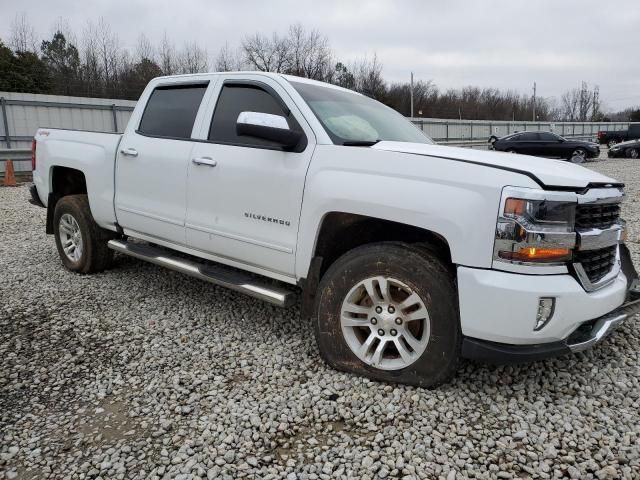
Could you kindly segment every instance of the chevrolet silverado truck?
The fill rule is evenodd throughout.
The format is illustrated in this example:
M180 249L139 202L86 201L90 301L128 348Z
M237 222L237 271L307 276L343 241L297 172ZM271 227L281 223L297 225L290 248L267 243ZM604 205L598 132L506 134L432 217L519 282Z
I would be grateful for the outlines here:
M380 380L432 387L450 379L461 357L490 362L523 362L584 350L599 342L618 325L638 312L637 277L624 241L625 223L619 218L624 185L598 173L563 161L439 146L397 112L367 97L329 84L278 74L243 72L162 77L152 80L144 91L123 135L40 128L33 141L34 183L31 200L47 208L46 231L54 236L63 267L84 275L109 268L115 251L286 307L299 303L303 318L311 318L320 354L332 367Z

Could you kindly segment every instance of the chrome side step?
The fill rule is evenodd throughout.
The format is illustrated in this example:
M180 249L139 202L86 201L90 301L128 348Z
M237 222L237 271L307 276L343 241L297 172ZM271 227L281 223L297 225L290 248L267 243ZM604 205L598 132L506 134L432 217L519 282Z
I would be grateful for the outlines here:
M184 258L172 255L171 250L160 248L145 244L138 244L120 240L110 240L107 245L111 250L127 255L218 285L240 292L282 307L287 307L295 304L296 296L294 292L283 287L271 285L266 282L262 284L251 275L222 266L216 265L203 264Z

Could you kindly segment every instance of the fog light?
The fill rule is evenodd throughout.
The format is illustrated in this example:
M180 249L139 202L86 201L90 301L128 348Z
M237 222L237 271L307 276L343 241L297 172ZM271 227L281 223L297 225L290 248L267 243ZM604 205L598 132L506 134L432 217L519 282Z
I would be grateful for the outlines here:
M541 297L539 301L536 318L536 323L534 331L538 331L544 327L552 317L554 312L555 306L555 297Z

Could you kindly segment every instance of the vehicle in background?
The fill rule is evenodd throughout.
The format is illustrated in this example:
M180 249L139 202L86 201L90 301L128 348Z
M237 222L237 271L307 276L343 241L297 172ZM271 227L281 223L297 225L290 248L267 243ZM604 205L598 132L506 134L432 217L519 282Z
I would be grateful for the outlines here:
M613 158L631 158L636 159L640 157L640 139L638 139L629 141L616 144L611 147L608 151L608 157Z
M151 81L140 98L123 135L47 128L38 129L33 146L33 200L47 207L46 232L53 234L63 267L84 275L109 268L115 251L286 307L299 302L310 335L315 334L321 357L336 368L381 380L431 387L446 381L456 372L460 357L497 362L528 361L588 349L640 309L640 301L635 301L637 278L624 238L625 225L619 214L625 186L602 174L566 162L437 145L399 113L364 95L313 80L262 72L229 72L161 77ZM62 295L83 295L80 285L65 275L60 277ZM229 339L211 330L209 342L223 342ZM257 329L245 319L247 332Z
M600 153L600 149L597 143L585 141L566 139L552 132L537 131L529 131L511 134L500 138L493 136L489 139L492 149L500 151L552 158L557 158L570 160L574 163L581 163L590 158L597 158Z
M601 144L606 144L610 148L614 145L631 140L640 139L640 124L629 125L629 128L625 130L611 131L598 131L597 136L598 142Z

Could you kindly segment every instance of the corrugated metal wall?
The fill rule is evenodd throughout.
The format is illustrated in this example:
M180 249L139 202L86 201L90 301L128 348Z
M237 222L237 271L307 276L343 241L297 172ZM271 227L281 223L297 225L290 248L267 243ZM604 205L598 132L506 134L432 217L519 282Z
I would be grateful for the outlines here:
M34 132L40 127L62 128L109 132L123 132L136 102L123 100L45 95L35 94L0 92L0 160L4 158L22 159L29 158L29 153L24 149L29 149ZM476 148L486 148L488 139L491 135L502 136L518 131L533 130L552 131L563 136L582 138L594 138L598 130L620 130L628 127L628 122L605 123L476 121L424 118L412 118L413 122L438 143L465 146ZM26 171L30 169L30 163L26 161L18 161L15 165L16 171ZM4 162L0 161L0 172L4 172ZM7 138L7 124L9 134Z
M11 158L17 160L14 164L15 171L30 171L30 162L21 160L30 156L23 150L30 149L33 135L39 127L61 128L110 132L123 132L136 102L123 100L75 97L6 92L0 92L0 158ZM0 162L0 172L4 172L4 162ZM9 135L7 139L7 124Z
M589 139L595 139L598 131L622 130L628 128L630 122L527 122L505 121L487 121L481 120L477 121L424 118L411 118L413 122L438 143L454 145L479 146L486 146L488 138L492 135L499 137L520 131L550 131L562 136Z

